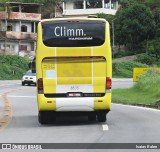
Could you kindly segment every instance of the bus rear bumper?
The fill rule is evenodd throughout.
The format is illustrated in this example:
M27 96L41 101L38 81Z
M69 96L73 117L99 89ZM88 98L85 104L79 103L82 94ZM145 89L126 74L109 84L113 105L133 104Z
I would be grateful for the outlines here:
M53 111L57 112L77 111L81 112L82 111L92 111L105 110L110 111L111 107L111 93L105 93L107 94L103 97L84 97L66 98L47 98L42 94L38 94L37 98L38 106L39 111Z

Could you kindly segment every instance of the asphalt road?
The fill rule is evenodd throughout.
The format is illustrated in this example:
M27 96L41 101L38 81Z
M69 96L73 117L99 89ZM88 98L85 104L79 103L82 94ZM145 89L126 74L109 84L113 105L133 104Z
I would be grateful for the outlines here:
M111 112L107 115L107 122L103 123L95 122L88 122L87 117L80 117L76 116L68 117L64 116L59 118L55 124L43 125L38 123L37 115L38 113L36 99L36 86L21 86L19 81L0 81L0 143L140 143L160 143L160 111L152 109L131 106L127 106L118 104L113 104ZM83 149L79 150L75 149L69 150L60 150L58 149L54 151L76 151L76 152L83 151L93 151L97 152L101 151L116 152L130 152L135 151L140 152L145 150L141 149L125 149L127 150L121 149L122 150L114 149L110 150L102 149L101 150L97 149ZM124 88L131 87L133 84L132 79L114 79L113 84L113 88ZM160 150L146 150L145 151L149 152L151 151L155 152ZM46 151L45 149L40 151ZM48 151L52 151L54 150L46 150ZM89 144L88 146L93 146Z

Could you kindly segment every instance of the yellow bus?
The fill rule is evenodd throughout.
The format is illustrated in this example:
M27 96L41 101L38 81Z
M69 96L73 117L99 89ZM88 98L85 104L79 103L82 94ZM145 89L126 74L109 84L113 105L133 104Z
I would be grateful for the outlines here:
M55 19L48 19L40 21L38 25L38 35L37 40L36 61L37 87L37 92L38 112L39 110L38 118L40 123L43 124L47 123L51 120L55 120L57 115L62 114L83 114L87 115L90 121L106 122L106 114L110 111L111 107L111 92L112 70L112 62L110 40L109 24L106 20L98 18L57 18Z

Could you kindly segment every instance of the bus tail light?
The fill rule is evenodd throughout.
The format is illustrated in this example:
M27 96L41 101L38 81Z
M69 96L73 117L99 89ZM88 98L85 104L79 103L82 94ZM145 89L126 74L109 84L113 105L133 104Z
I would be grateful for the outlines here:
M107 77L106 78L106 90L110 90L112 85L112 81L111 78Z
M37 82L38 91L43 91L43 79L41 78L39 78Z

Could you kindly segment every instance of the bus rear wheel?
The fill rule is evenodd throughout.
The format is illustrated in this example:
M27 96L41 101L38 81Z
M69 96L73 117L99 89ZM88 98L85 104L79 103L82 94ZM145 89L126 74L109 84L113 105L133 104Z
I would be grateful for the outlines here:
M46 124L51 123L55 121L55 117L51 111L39 111L38 116L38 120L40 124Z
M106 112L104 111L99 111L97 114L98 122L106 122Z
M47 124L47 116L45 112L43 111L39 111L38 116L38 120L40 124Z

